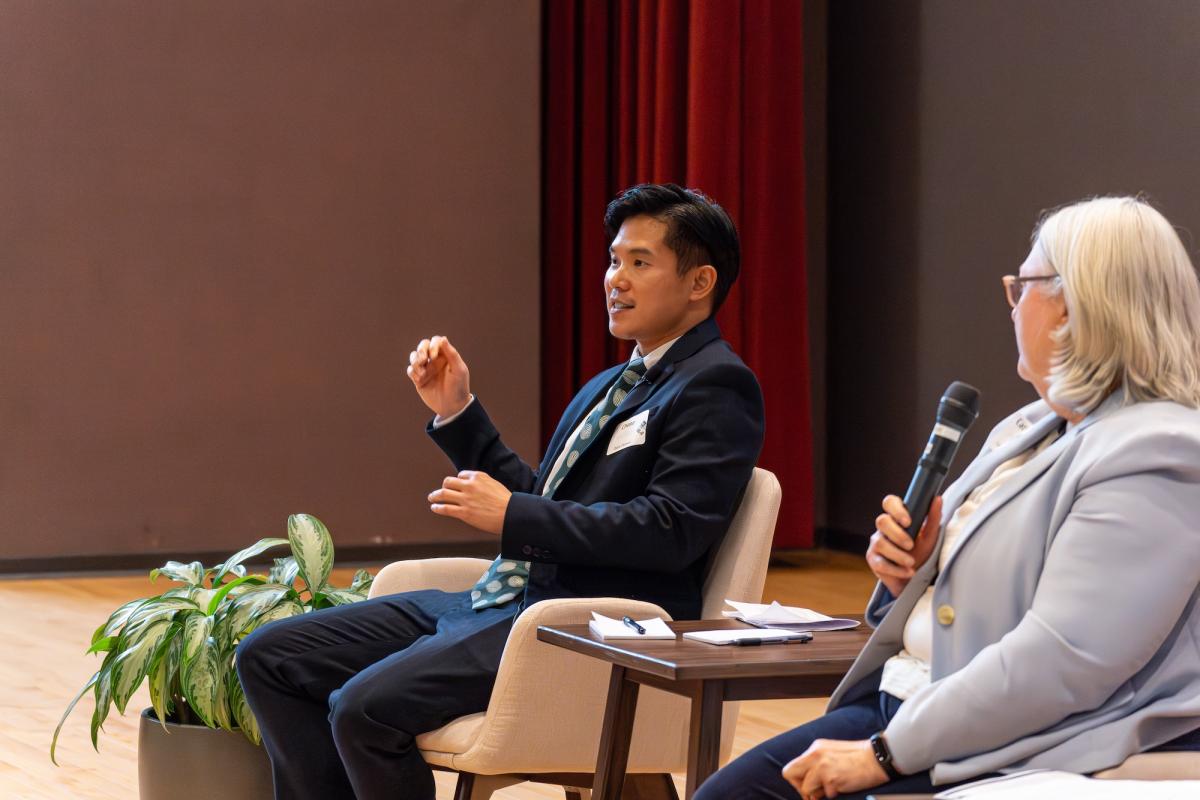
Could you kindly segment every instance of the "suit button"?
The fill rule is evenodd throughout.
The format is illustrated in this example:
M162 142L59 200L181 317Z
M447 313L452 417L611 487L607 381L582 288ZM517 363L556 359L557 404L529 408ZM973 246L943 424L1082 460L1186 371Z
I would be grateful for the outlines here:
M955 616L955 612L952 606L948 605L942 605L938 607L936 614L938 622L944 626L949 626L954 622Z
M530 545L524 545L521 550L522 554L528 556L533 552L533 551Z

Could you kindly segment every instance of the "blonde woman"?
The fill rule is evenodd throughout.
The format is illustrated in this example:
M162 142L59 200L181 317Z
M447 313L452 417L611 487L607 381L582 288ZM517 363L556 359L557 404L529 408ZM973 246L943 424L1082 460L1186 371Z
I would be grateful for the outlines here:
M902 532L909 520L898 496L885 497L866 559L880 581L867 610L876 632L830 701L827 715L760 745L705 782L697 799L862 797L865 792L923 791L997 772L1041 767L1088 773L1119 764L1131 754L1161 747L1200 749L1200 374L1200 284L1175 230L1161 214L1135 197L1089 199L1046 216L1017 275L1002 278L1018 345L1017 371L1041 397L997 425L974 461L935 505L915 542Z

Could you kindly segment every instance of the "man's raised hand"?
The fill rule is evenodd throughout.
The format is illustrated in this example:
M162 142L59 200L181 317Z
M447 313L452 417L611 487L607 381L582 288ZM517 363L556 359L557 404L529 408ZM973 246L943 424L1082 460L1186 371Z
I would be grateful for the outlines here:
M459 353L445 336L434 336L428 339L421 340L409 356L409 365L406 371L421 399L434 413L443 418L454 415L466 407L470 400L469 372L465 362Z

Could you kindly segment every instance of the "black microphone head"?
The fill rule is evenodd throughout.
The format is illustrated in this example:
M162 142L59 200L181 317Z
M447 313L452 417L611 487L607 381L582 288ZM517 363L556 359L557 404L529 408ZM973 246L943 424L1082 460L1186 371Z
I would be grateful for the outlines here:
M980 393L978 389L964 382L956 381L948 386L940 400L937 412L937 418L938 422L951 425L963 431L968 430L977 418L980 410Z

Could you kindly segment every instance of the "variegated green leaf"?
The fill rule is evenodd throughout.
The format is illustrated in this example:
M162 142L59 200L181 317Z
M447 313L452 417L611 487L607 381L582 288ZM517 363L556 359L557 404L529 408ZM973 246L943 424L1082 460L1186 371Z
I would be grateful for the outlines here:
M217 696L214 708L215 721L220 728L233 732L234 724L229 704L228 689L228 674L231 670L229 658L223 654L219 654L218 661L217 690Z
M105 662L102 666L94 688L94 698L95 704L90 725L90 734L93 748L98 751L98 733L108 715L112 701L111 662L107 657Z
M156 580L159 574L172 580L193 586L198 585L204 580L205 570L200 561L194 561L189 564L185 564L175 561L169 561L165 565L150 572L150 580Z
M214 621L213 617L200 614L186 616L184 622L181 657L186 661L191 660L211 634Z
M92 645L103 638L113 636L125 623L133 612L144 603L145 599L138 599L125 603L112 613L106 622L97 628L92 637Z
M218 695L219 666L218 662L219 650L215 638L209 637L190 660L184 659L181 665L181 688L190 707L208 727L217 727L215 707Z
M324 586L332 567L334 558L334 549L330 535L325 525L313 515L297 514L288 517L288 538L302 578L311 593L319 592Z
M186 597L155 597L144 601L129 617L122 631L122 638L127 637L138 628L151 622L164 618L172 617L177 611L198 611L196 604Z
M261 745L261 736L257 721L249 707L245 697L243 689L234 670L230 670L228 677L227 694L231 712L236 723L248 740L257 745Z
M207 609L212 599L216 593L216 590L199 587L193 587L190 591L188 596L202 611Z
M50 758L53 764L57 765L55 754L56 744L63 726L66 720L84 694L95 685L101 675L98 670L73 699L63 714L53 734L50 749Z
M183 642L179 636L173 636L164 643L161 654L157 656L150 669L148 684L150 691L151 702L160 723L165 731L167 718L174 712L171 691L172 682L178 671Z
M329 600L331 606L344 605L361 601L365 599L364 595L348 590L331 590L327 589L321 593Z
M274 565L271 569L268 576L269 582L291 586L297 576L299 571L299 567L294 556L289 556L285 558L278 558L274 559Z
M114 662L112 670L112 697L120 713L124 714L126 704L129 698L145 677L152 659L164 639L171 633L173 624L169 619L159 619L140 628L135 636L124 641L124 648L119 654Z
M286 544L287 540L279 538L263 538L254 544L234 554L223 563L218 566L211 585L216 588L224 576L243 563L247 559L259 554L272 547Z
M264 625L276 620L298 615L305 613L301 604L293 600L285 600L255 618L250 622L242 636L243 638Z
M367 594L373 581L373 577L366 569L359 569L354 575L349 590L361 594L365 597Z
M268 584L250 589L236 598L229 614L228 631L232 641L242 638L250 628L255 619L269 611L294 592L290 587L279 585Z

